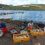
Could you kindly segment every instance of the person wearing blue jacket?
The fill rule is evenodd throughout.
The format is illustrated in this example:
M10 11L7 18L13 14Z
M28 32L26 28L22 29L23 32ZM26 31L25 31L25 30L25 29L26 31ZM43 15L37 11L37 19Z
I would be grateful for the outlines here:
M4 22L3 23L1 19L0 21L0 28L2 28L6 27L6 24Z

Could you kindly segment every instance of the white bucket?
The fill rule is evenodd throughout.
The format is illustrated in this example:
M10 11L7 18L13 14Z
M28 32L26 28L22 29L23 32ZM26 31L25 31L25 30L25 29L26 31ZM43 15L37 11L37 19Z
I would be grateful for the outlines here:
M0 31L0 37L4 36L3 35L3 33L1 29Z

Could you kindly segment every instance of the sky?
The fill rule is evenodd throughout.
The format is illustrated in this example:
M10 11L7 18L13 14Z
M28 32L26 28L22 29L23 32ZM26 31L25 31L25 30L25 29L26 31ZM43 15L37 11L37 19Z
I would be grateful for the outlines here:
M11 5L19 5L30 4L45 4L45 0L0 0L0 4L4 4Z

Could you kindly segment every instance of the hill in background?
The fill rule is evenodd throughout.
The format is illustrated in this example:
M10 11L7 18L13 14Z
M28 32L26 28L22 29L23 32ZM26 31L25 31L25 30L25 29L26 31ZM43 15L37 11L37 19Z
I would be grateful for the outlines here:
M45 5L43 4L34 4L22 5L15 6L9 5L0 4L0 10L45 10Z

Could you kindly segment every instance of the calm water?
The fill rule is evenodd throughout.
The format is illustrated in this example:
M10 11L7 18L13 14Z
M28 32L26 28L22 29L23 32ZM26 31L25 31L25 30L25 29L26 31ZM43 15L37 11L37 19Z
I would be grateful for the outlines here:
M2 18L6 18L4 19L8 18L12 18L14 20L25 20L30 21L31 20L40 22L39 21L43 22L41 21L45 22L45 11L29 11L17 10L0 10L0 13L14 13L12 14L4 15L0 15L0 20Z

